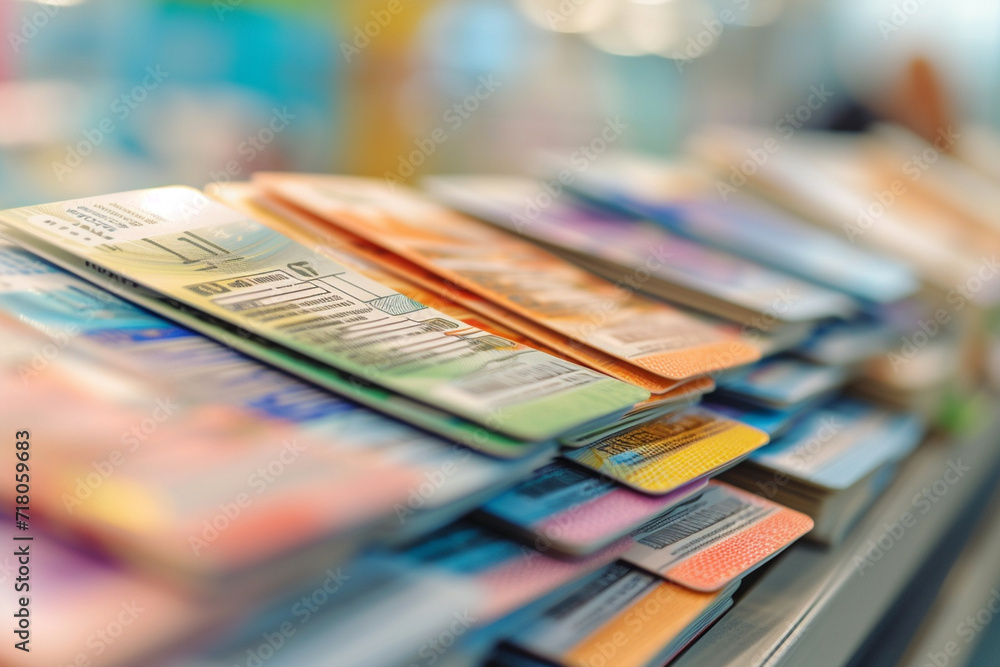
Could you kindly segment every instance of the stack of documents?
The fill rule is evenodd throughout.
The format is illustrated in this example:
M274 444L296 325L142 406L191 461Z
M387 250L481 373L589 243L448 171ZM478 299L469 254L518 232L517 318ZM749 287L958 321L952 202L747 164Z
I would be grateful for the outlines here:
M740 576L791 544L812 526L802 514L792 530L760 543L754 527L787 510L774 504L733 516L710 509L689 519L691 504L708 502L708 480L768 442L766 432L696 405L716 385L710 374L755 362L759 349L723 325L612 284L539 247L441 207L415 193L402 195L360 179L264 175L258 184L212 188L211 196L186 187L159 188L6 211L0 215L7 243L0 245L0 325L14 346L3 357L2 387L12 428L27 425L38 440L32 506L37 524L65 544L39 567L66 577L102 562L100 580L156 609L144 630L113 650L88 643L86 619L63 612L58 598L38 599L61 642L45 648L54 663L101 659L109 665L156 659L171 664L246 664L270 655L271 664L408 664L439 652L441 662L483 659L554 602L586 585L633 548L645 524L668 517L688 539L675 564L695 573L668 586L700 585L698 559L728 545L711 531L720 520L755 549L668 639L675 652L724 610ZM376 617L400 629L388 642L363 626ZM442 633L453 635L445 647L426 643ZM375 234L369 220L396 224ZM298 189L330 199L298 198Z
M747 187L794 212L816 230L841 237L856 246L909 264L922 283L921 300L899 315L902 332L894 337L890 350L865 368L866 389L898 404L931 411L949 398L967 402L969 390L981 383L988 364L987 351L995 347L996 334L985 315L1000 303L1000 264L995 260L1000 244L995 221L986 213L996 200L995 185L988 177L947 154L962 141L962 132L947 127L930 143L896 126L883 126L863 135L846 136L803 133L747 178ZM725 169L761 137L759 130L713 127L695 140L694 150L707 164Z
M547 207L525 208L547 184L526 178L480 176L434 177L426 185L438 198L505 229L534 240L573 261L645 293L725 319L747 344L757 344L763 360L713 374L718 388L701 403L712 412L768 432L773 443L748 454L748 462L724 473L725 479L809 514L818 524L809 537L824 542L837 542L890 479L896 464L921 441L923 423L911 413L898 413L855 399L839 398L849 385L864 386L866 396L887 402L883 385L869 381L904 329L901 314L913 311L921 285L919 274L905 263L862 249L743 191L717 196L711 175L695 166L670 164L636 156L615 155L594 165L574 180L574 191L553 199ZM621 480L647 492L654 488L646 477L636 486L613 455L599 458L599 447L570 455L584 465L614 467ZM913 410L914 402L898 400L887 404ZM838 465L855 469L837 474Z
M969 242L957 249L904 245L883 229L861 243L830 226L835 206L809 222L796 187L809 175L839 197L859 184L844 174L862 150L780 152L747 186L720 190L718 169L747 133L717 131L694 144L704 164L671 164L629 155L605 155L539 207L547 181L517 176L440 176L425 181L425 192L358 176L256 173L249 182L151 189L0 211L0 327L8 343L0 356L0 389L7 431L29 430L33 444L31 513L40 580L64 582L65 594L37 596L37 616L47 635L45 663L284 666L461 665L656 666L677 656L739 599L740 582L802 537L835 544L882 491L902 461L972 385L978 318L994 297L991 287L948 295L986 221L967 211ZM870 139L882 165L914 140L885 128ZM94 629L128 620L134 627L122 641L94 640ZM944 211L958 187L949 180L925 198ZM70 611L72 600L87 600L95 619ZM4 648L3 664L31 665L24 656ZM0 495L13 507L15 490L3 486Z

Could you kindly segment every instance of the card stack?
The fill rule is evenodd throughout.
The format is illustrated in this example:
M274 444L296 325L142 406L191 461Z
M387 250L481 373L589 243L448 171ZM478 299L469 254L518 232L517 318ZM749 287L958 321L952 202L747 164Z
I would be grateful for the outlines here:
M945 290L963 274L984 221L968 213L969 246L931 251L871 227L863 243L837 234L834 206L807 216L806 196L844 197L859 180L839 181L847 165L880 184L884 166L916 139L887 127L838 153L835 169L818 147L782 151L744 188L728 184L727 167L751 133L713 129L692 145L699 162L669 163L626 154L604 156L584 172L537 177L441 176L426 180L425 191L352 176L260 172L250 182L150 189L0 211L0 326L8 343L0 356L0 385L7 429L31 431L31 518L38 579L59 584L34 598L40 631L53 638L30 657L48 664L251 666L469 665L656 666L671 661L738 600L741 581L802 537L835 544L875 499L928 428L958 428L962 390L971 387L973 320L994 297L992 288ZM943 184L926 201L957 210ZM35 664L5 648L4 664ZM928 230L938 218L921 208Z
M703 407L768 432L773 443L750 454L746 463L723 473L725 480L809 514L817 524L810 537L825 544L838 542L891 478L896 464L920 442L925 427L912 410L896 412L858 398L841 398L848 384L870 385L871 368L888 356L900 328L901 312L912 311L921 283L917 274L905 263L863 250L746 192L725 193L725 200L718 198L710 172L691 164L669 164L638 156L616 155L591 167L572 181L572 190L545 207L525 210L546 183L524 178L477 176L432 178L427 185L437 196L494 224L538 241L569 259L620 282L637 275L636 289L726 319L744 342L757 345L763 360L714 374L718 389L703 400ZM597 449L572 455L598 466Z

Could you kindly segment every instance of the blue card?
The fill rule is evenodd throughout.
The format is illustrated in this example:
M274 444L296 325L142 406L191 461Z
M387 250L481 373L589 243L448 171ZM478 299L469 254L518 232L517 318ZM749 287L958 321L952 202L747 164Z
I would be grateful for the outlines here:
M775 408L788 408L823 396L837 389L845 383L849 374L847 368L836 366L827 366L789 357L780 356L767 359L730 374L724 379L719 379L720 395L733 396L749 402Z
M912 451L920 442L924 433L924 423L915 415L890 412L860 400L842 398L809 414L791 428L787 434L753 453L749 459L758 464L778 471L824 489L837 490L848 488L881 466L900 460Z

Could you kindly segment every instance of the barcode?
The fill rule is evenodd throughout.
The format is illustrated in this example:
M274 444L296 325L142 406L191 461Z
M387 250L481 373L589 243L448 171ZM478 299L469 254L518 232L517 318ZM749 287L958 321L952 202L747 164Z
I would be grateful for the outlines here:
M740 499L730 497L717 504L674 517L671 517L672 523L655 532L638 539L638 543L657 549L662 549L703 530L750 507L750 503Z
M594 444L593 448L612 456L641 449L644 458L652 458L668 454L692 443L725 432L733 426L730 421L713 417L703 413L694 413L669 422L663 421L652 422L636 429L619 434L612 434Z
M607 567L605 572L576 593L550 609L545 615L547 618L561 620L574 612L582 605L603 592L634 570L618 561Z
M544 469L540 470L538 476L530 480L517 490L518 494L527 498L536 499L569 487L592 478L581 471L574 469L557 465L551 465L549 470Z

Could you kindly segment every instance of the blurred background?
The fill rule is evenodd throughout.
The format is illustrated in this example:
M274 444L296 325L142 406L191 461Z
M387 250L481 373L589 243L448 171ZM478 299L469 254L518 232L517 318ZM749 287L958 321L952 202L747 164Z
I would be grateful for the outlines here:
M855 101L889 114L907 64L916 56L931 60L944 83L951 110L967 121L996 124L1000 3L981 0L483 0L272 0L0 0L0 202L6 207L171 183L202 186L208 182L245 179L250 172L269 169L348 172L408 181L427 173L449 171L523 171L539 150L568 155L616 119L623 130L613 136L617 146L664 154L678 149L692 126L713 120L775 125L790 111L792 127L850 125L856 118ZM800 110L814 89L830 100Z
M969 141L953 153L984 168L995 181L975 182L952 164L912 187L923 172L906 172L912 145L883 131L884 153L848 149L822 165L815 145L790 164L803 183L847 185L797 215L819 218L833 235L855 244L856 201L869 208L902 168L915 195L886 216L887 222L860 243L914 262L935 291L921 306L952 305L950 287L979 280L980 252L1000 251L1000 229L992 212L1000 205L1000 139L975 140L972 129L1000 128L1000 0L270 0L0 0L0 209L170 184L196 186L247 180L254 171L294 171L360 174L407 184L433 173L525 173L547 160L592 161L588 152L631 150L666 156L684 154L699 127L725 122L762 130L715 162L730 184L763 166L746 147L784 141L805 129L861 130L880 117L901 122L932 142L940 128L960 127ZM907 649L915 661L952 637L918 630L926 613L947 634L956 626L950 614L980 608L983 581L996 581L999 548L994 481L951 493L949 508L883 563L906 563L854 584L880 602L881 610L841 595L848 612L830 613L856 634L856 664L890 664ZM966 406L995 413L995 393L973 399L983 374L1000 388L1000 291L993 285L977 308L967 308L914 366L882 364L882 394L944 405L920 410L959 415ZM116 435L143 417L137 398L153 400L162 380L147 371L143 392L107 379L107 394L127 407L117 412L66 398L44 378L28 393L10 377L0 401L7 414L62 429L58 434L85 460L81 424ZM188 601L160 603L166 621L150 613L150 644L191 633ZM46 610L51 627L76 627L80 608L96 610L86 589L78 602L54 596ZM891 317L905 345L923 332L927 315L908 303ZM0 360L11 368L42 348L5 330ZM190 428L207 430L228 422L234 443L245 436L236 417L207 409ZM482 457L482 488L523 474ZM851 557L810 547L806 558L827 558L824 573L844 570ZM222 597L218 618L236 618L254 605ZM781 623L749 603L735 611L729 627L745 628L743 613ZM985 655L996 649L1000 622L979 640ZM432 626L441 619L392 601L391 605ZM163 441L190 441L183 426L158 432ZM108 586L103 600L115 614L124 593ZM856 196L838 210L827 204L845 191ZM239 641L259 629L232 621ZM793 587L774 586L775 609ZM79 316L77 301L68 301L59 315ZM726 647L716 634L703 650ZM870 629L859 610L882 621ZM259 443L282 439L262 429ZM456 596L472 594L464 582L455 588ZM905 243L927 230L923 245ZM87 391L98 383L81 371ZM94 436L93 448L115 445ZM357 592L369 584L357 574Z

